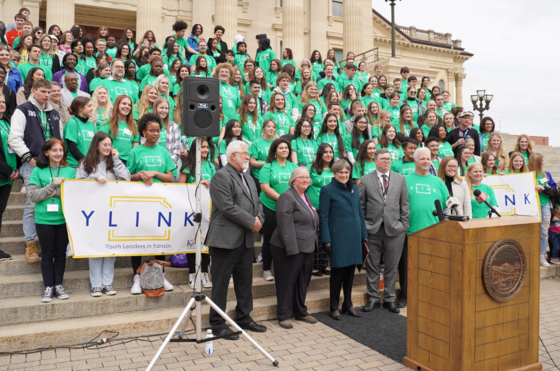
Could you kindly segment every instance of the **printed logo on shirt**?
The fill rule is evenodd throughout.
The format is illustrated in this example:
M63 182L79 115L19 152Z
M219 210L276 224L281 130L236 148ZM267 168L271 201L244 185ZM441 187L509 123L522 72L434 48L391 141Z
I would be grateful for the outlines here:
M118 95L128 95L129 93L127 89L123 87L118 87L118 86L114 88L115 93Z
M323 178L323 186L327 185L331 183L332 179L335 176L331 175L325 175Z
M87 130L83 130L81 131L83 139L87 139L92 140L95 134L93 131Z
M289 173L279 173L279 183L283 183L287 184L289 180L291 174Z
M420 184L416 184L416 193L419 194L425 194L430 195L431 193L431 187L430 185Z
M158 156L145 156L144 158L145 166L150 167L158 167L162 166L162 159Z

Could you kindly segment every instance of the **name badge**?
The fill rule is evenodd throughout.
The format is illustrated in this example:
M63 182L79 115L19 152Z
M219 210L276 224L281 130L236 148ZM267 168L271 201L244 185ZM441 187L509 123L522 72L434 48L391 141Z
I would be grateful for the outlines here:
M11 154L15 154L15 151L10 147L8 147L8 153Z
M127 135L131 135L132 134L131 130L127 129L129 128L124 128L126 129L123 129L123 133Z
M57 204L47 204L47 212L58 212L59 210L59 205Z

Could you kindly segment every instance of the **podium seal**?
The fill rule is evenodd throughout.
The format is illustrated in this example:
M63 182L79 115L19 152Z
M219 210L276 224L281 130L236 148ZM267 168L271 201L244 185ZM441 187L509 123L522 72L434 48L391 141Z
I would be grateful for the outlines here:
M493 299L499 302L506 302L514 298L520 291L526 276L527 270L527 263L525 254L521 246L517 241L510 239L500 239L493 244L487 252L483 262L482 273L485 286L488 293Z

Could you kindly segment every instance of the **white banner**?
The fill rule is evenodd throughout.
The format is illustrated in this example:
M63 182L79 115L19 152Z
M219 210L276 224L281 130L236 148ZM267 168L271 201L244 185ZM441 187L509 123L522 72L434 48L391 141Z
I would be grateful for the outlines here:
M506 175L490 175L484 178L483 183L491 187L494 191L499 205L497 210L503 217L517 215L529 215L534 217L541 221L540 205L538 193L535 189L536 185L536 177L533 171L528 173Z
M197 227L193 220L196 204L195 185L155 183L151 186L137 182L110 181L104 184L91 180L64 180L62 188L62 202L74 258L81 258L115 256L147 256L195 252L195 239ZM211 202L208 189L204 186L200 186L202 215L201 234L203 243L207 232L211 208ZM202 251L207 252L207 247L202 245Z

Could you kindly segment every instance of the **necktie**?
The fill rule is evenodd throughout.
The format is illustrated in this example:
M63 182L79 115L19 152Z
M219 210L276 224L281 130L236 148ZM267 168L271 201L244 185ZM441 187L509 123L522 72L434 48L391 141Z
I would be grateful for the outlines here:
M251 193L247 183L242 173L239 174L242 180L242 181L246 188L248 193L249 193L250 196L251 194Z
M382 175L383 181L383 189L384 193L383 191L384 198L386 197L388 184L388 177L386 175Z

